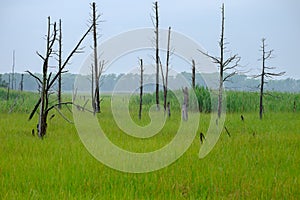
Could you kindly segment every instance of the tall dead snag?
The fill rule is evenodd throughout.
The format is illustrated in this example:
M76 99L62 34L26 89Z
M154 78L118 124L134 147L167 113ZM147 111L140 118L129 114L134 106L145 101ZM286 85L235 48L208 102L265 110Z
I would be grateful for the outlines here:
M265 82L266 84L266 78L269 78L281 76L285 74L285 72L275 73L268 72L267 70L271 70L276 68L274 67L267 67L266 65L266 61L272 58L272 54L274 50L270 50L268 51L264 48L266 48L265 40L267 39L263 38L262 41L261 51L262 53L262 58L260 59L262 62L262 73L254 77L259 77L261 78L260 89L260 98L259 113L260 119L262 119L263 113L264 108L263 107L264 86Z
M143 70L144 72L143 65L143 61L144 60L140 59L140 97L139 112L139 119L141 119L142 113L142 105L143 89Z
M61 69L62 65L62 34L61 19L59 21L59 27L58 44L58 69ZM58 98L58 109L61 109L61 99L62 83L62 77L61 72L58 77L58 92L57 96Z
M160 58L159 60L161 73L163 85L163 89L164 103L164 110L166 113L167 107L167 96L168 80L169 65L170 51L170 39L171 31L171 27L169 27L168 35L167 52L166 58L166 62L165 77L164 75L163 68Z
M211 59L215 63L219 65L219 74L218 103L218 115L219 119L221 117L222 105L223 92L224 82L228 80L228 79L236 74L236 67L238 67L238 64L240 60L240 57L236 54L225 59L224 55L226 47L225 48L226 43L224 41L224 28L225 24L224 9L224 4L222 4L222 17L221 34L219 43L220 51L220 57L214 56L212 56L207 53L203 52L200 49L200 52Z
M155 47L156 51L155 55L156 65L156 100L157 110L159 110L160 109L159 104L159 68L160 64L159 51L159 20L158 7L158 3L157 1L153 3L153 7L155 15L155 23L154 22L155 29L154 34L155 32Z
M40 90L41 99L39 115L38 130L38 134L40 138L44 138L42 137L46 134L47 124L47 116L48 112L47 112L49 101L48 97L49 97L48 91L47 88L48 83L51 77L51 72L48 76L48 65L49 59L53 52L53 46L55 42L57 31L56 27L56 23L53 24L53 29L51 34L51 21L49 16L48 18L48 29L46 45L46 53L45 57L44 57L37 52L44 62L43 65L42 75L41 86L41 92Z
M94 94L92 99L94 100L93 103L94 112L97 113L101 112L100 111L100 93L99 86L100 76L102 72L102 71L99 67L98 63L97 44L97 20L99 19L100 15L97 15L96 12L96 4L94 1L92 4L92 18L93 34L94 46L93 44L94 56L94 61L93 65L94 71L94 78L93 78L95 82L94 85L95 89Z
M195 89L195 70L196 72L195 67L195 62L193 58L192 63L192 88Z
M166 64L166 68L165 73L166 73L165 77L165 81L163 81L164 83L163 82L164 96L164 111L166 111L167 107L167 98L168 82L168 78L169 66L170 50L170 41L171 31L171 27L169 27L168 32L168 38L167 47ZM161 68L162 73L162 77L164 80L163 71Z
M24 78L24 74L21 74L20 87L20 91L23 91L23 86Z
M95 114L95 110L94 95L94 86L95 80L94 82L95 78L94 73L94 67L92 63L91 66L91 95L92 107Z
M47 118L49 111L58 106L58 104L50 105L49 101L49 97L51 93L51 89L54 84L58 78L64 71L63 71L65 67L69 62L72 57L75 53L79 53L81 43L91 30L92 26L90 27L80 40L75 47L71 52L53 77L51 72L48 75L49 60L52 56L54 52L53 49L55 42L57 38L57 32L56 23L52 24L51 23L50 17L48 17L48 23L46 39L46 49L45 56L42 56L38 51L37 54L43 61L42 74L42 79L41 79L29 71L26 72L36 79L39 84L40 92L40 97L29 117L29 121L31 119L39 108L39 112L38 123L37 128L39 137L42 139L46 133L47 127ZM62 104L71 104L72 102L59 103Z
M162 63L161 60L159 60L160 64L160 68L162 79L163 88L164 92L164 103L166 99L166 95L165 97L166 94L165 89L166 89L165 80L163 69ZM164 111L166 111L165 102L164 104Z

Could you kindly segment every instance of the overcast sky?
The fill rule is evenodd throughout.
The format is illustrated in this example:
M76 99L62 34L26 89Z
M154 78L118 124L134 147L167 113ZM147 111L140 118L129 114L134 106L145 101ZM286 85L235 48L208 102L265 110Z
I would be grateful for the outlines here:
M241 57L241 64L250 70L248 74L255 74L260 67L260 53L259 49L263 36L267 39L268 48L273 49L275 58L268 63L277 67L277 71L286 71L284 78L290 77L300 79L299 51L300 43L300 0L232 0L228 1L212 0L165 0L159 2L161 27L165 29L170 25L175 30L193 39L211 54L218 55L218 43L220 32L220 11L221 3L225 2L225 37L229 43L227 47L233 53L238 53ZM90 10L89 1L81 0L64 1L60 0L16 0L10 1L0 0L0 73L8 72L12 65L12 51L16 50L16 72L23 72L28 69L35 72L41 72L42 62L35 52L38 51L44 55L45 43L43 38L46 32L47 22L47 16L51 16L53 20L63 19L63 38L64 52L68 54L87 28ZM96 1L99 10L102 14L102 18L105 22L101 23L99 32L103 35L99 40L100 43L118 34L129 30L146 27L152 27L150 15L152 11L152 0L133 0L129 1L111 0ZM78 72L80 66L91 50L89 46L93 43L90 36L85 42L85 54L76 55L68 69L74 73Z

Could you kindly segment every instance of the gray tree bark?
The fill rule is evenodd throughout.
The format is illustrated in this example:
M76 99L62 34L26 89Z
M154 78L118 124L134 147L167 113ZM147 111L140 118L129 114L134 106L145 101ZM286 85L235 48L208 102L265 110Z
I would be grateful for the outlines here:
M58 68L60 69L62 66L62 34L61 19L59 21L59 28L58 45ZM62 85L62 76L63 75L59 74L58 79L58 108L61 109L61 103L62 99L61 101Z
M24 91L23 90L24 76L24 74L21 74L20 88L20 91Z
M94 49L94 68L95 82L94 87L95 85L94 103L94 111L97 113L101 112L100 111L100 97L99 82L100 78L99 71L98 62L97 45L97 20L99 16L96 15L96 6L95 2L92 3L93 13L93 29Z
M156 54L155 58L156 60L156 100L157 110L161 109L160 108L159 103L159 67L160 63L159 52L159 21L158 8L158 4L157 0L154 4L155 14L155 32Z
M164 90L164 111L166 111L167 107L167 100L168 84L168 78L169 66L170 50L170 41L171 31L171 27L169 27L168 32L168 36L167 49L166 66L166 72L164 84L163 86Z
M143 97L143 70L144 72L143 65L143 61L144 60L140 59L140 95L139 110L139 119L141 120L142 115L142 111Z
M263 38L262 43L262 67L261 80L260 87L261 85L260 90L260 100L259 111L259 115L260 119L262 119L263 113L263 101L264 87L265 79L264 81L265 75L265 62L266 58L265 55L266 57L265 53L266 55L265 48L265 41ZM271 57L271 52L270 55Z
M196 72L195 67L195 61L193 58L192 63L192 88L195 89L195 70Z
M46 134L47 124L47 117L48 111L47 113L48 105L48 91L47 87L48 79L47 81L48 71L48 65L49 59L52 54L53 50L53 46L56 39L57 30L56 29L56 23L54 23L53 27L53 31L51 35L51 21L49 16L48 18L48 30L46 44L46 54L43 60L44 60L42 74L41 91L41 99L39 115L38 126L38 135L41 139Z
M8 82L7 89L7 93L6 100L9 101L10 95L10 81L11 83L10 73L8 76Z

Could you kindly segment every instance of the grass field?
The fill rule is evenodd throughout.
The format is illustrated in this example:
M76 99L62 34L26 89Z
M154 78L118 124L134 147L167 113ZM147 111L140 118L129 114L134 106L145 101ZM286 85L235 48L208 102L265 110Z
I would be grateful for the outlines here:
M225 124L231 134L231 138L223 131L219 141L209 155L202 159L198 158L200 144L198 136L186 153L172 165L157 171L143 174L135 174L119 172L104 165L91 156L82 143L73 124L66 123L58 114L48 122L48 132L43 141L31 135L31 129L36 126L37 117L31 121L27 122L28 112L24 110L19 112L0 112L0 199L300 199L300 112L267 112L262 121L258 119L258 113L249 112L243 113L245 121L241 122L240 113L233 113L227 114ZM104 100L102 108L102 113L98 115L99 120L111 140L119 146L130 151L142 152L160 148L171 140L178 127L179 114L175 112L167 123L165 128L155 137L142 142L125 135L113 123L108 101ZM206 132L210 118L210 114L201 114L199 132ZM73 115L67 111L63 110L69 117ZM145 123L149 120L145 117Z

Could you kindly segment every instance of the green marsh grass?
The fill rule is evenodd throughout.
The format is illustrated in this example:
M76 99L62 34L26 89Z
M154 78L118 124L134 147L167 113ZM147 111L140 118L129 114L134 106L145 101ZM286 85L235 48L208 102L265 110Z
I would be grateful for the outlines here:
M241 112L227 113L225 125L231 133L231 138L223 131L214 149L203 159L198 158L200 144L198 135L186 153L174 163L165 168L154 172L142 174L134 174L119 172L104 165L91 156L80 140L74 125L66 122L54 111L56 116L48 122L48 131L46 136L43 140L31 135L31 130L36 127L37 117L28 122L28 112L22 109L8 114L7 110L0 112L0 199L129 199L250 199L300 199L300 116L299 112L273 111L268 110L265 114L263 120L259 120L258 113L251 111L243 111L244 122L240 119ZM98 114L99 121L110 139L119 146L130 151L143 152L160 148L171 140L176 132L180 121L180 112L173 111L171 118L167 120L166 127L155 137L145 140L135 139L125 134L114 124L110 110L109 97L105 97L102 106L102 113ZM200 114L200 121L198 133L202 131L205 135L210 119L210 113ZM131 114L133 120L143 125L149 123L147 107L143 110L143 121L138 122L136 108L132 107ZM72 119L72 115L65 107L62 112ZM31 95L31 100L35 103L35 96ZM31 104L27 109L31 110Z

